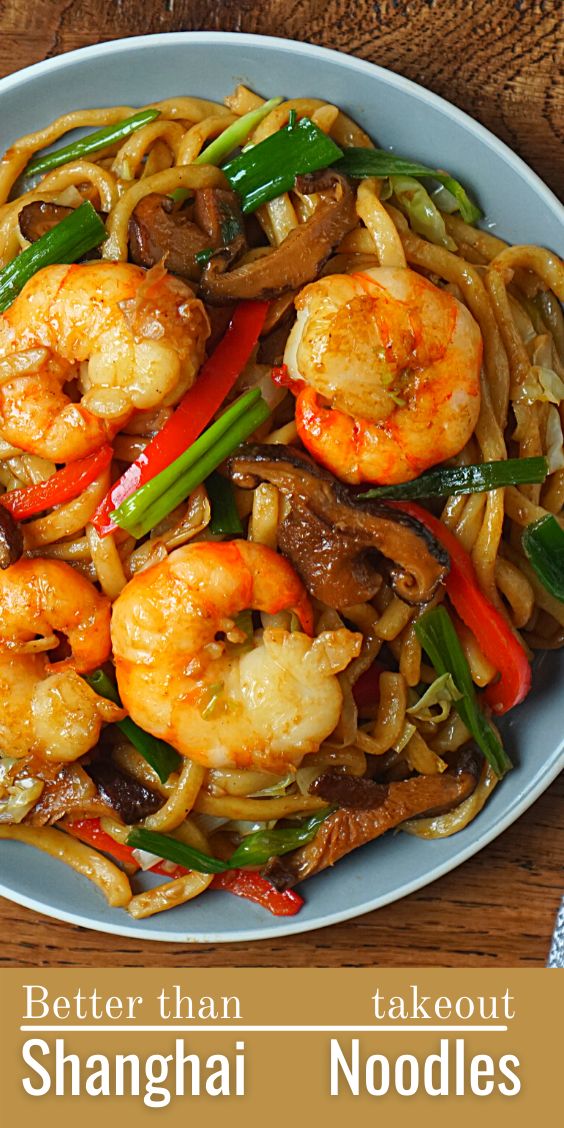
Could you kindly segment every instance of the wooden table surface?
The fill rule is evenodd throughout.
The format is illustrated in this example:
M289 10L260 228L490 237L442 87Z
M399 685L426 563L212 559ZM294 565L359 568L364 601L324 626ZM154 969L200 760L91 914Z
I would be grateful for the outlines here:
M558 69L562 0L410 0L355 0L261 0L129 0L33 0L0 0L0 75L87 44L131 35L178 30L216 29L287 36L337 48L402 73L464 108L517 151L558 192L564 189L564 92ZM564 889L564 780L562 776L526 814L498 840L458 870L411 897L354 921L297 937L251 944L186 946L138 942L56 923L5 901L0 902L0 963L9 966L348 966L543 966L558 904Z

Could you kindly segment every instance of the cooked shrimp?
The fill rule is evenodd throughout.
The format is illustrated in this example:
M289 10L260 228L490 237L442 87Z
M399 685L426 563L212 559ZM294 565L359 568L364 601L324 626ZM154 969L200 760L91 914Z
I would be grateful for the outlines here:
M73 669L54 671L45 654L21 653L8 654L0 651L0 693L3 701L0 719L0 754L19 759L31 753L49 761L66 762L77 760L98 742L102 723L123 719L124 711L110 701L98 696Z
M208 767L252 767L280 773L299 763L305 754L316 750L338 723L343 699L337 675L359 652L362 637L347 630L328 631L312 639L312 611L304 588L288 561L264 545L243 541L191 544L174 551L166 560L132 578L112 607L112 639L119 689L125 707L138 725L173 744L183 755ZM248 638L236 619L247 608L272 613L291 609L298 616L303 631L269 628Z
M22 559L0 573L0 652L31 650L27 645L38 636L49 639L59 633L65 635L71 651L70 655L54 665L52 669L73 669L80 673L91 670L105 662L110 654L110 603L107 597L99 593L89 581L65 562L48 559Z
M95 694L77 673L92 669L107 660L110 652L110 604L106 597L98 593L91 583L62 561L23 558L0 574L0 694L2 702L0 725L0 753L18 757L31 753L61 762L77 759L97 743L102 722L123 718L123 710ZM64 634L72 651L70 657L50 664L46 652L32 652L43 643L35 637L42 636L47 645L58 646L58 634Z
M471 314L458 300L410 269L377 267L360 274L327 276L304 288L296 300L298 317L288 339L284 359L291 379L297 382L296 422L299 436L314 457L345 481L390 484L411 480L427 468L457 454L469 440L477 421L480 405L481 333Z
M51 265L35 273L0 320L0 430L4 439L19 448L57 462L73 461L91 452L118 432L138 408L144 410L174 403L193 382L202 361L210 326L203 305L183 282L158 267L149 272L128 263L96 262L70 266ZM74 403L65 392L65 385L75 378L81 398Z

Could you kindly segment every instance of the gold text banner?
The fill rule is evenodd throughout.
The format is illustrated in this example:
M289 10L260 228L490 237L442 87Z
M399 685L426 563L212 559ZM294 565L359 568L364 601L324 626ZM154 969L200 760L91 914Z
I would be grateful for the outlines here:
M562 1068L560 1016L564 1006L564 977L546 970L510 970L194 969L3 971L0 1047L2 1105L7 1124L40 1116L42 1127L72 1122L86 1128L124 1123L186 1125L192 1117L201 1116L207 1128L262 1125L374 1125L382 1115L407 1125L415 1114L419 1125L448 1126L498 1126L502 1117L511 1118L512 1128L533 1123L545 1113L555 1114L559 1107Z

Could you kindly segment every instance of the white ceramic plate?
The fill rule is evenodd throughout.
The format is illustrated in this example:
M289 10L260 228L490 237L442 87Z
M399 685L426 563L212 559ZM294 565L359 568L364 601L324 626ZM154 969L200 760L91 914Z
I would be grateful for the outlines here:
M18 136L43 125L71 108L113 104L140 105L177 94L193 94L220 101L236 82L243 82L266 96L318 96L332 101L350 113L380 144L435 167L446 168L474 192L485 213L487 226L513 242L539 243L564 253L563 208L536 175L494 136L453 106L404 78L357 59L305 44L255 36L205 32L160 35L127 39L76 51L31 67L0 81L0 150ZM145 922L133 922L124 912L108 908L96 888L61 864L21 844L2 842L0 861L0 894L58 919L119 935L187 943L251 940L302 932L352 918L411 893L462 863L506 829L545 790L564 765L562 710L564 654L550 653L537 660L531 697L502 724L505 740L516 767L495 792L480 816L458 835L443 841L424 842L405 835L390 835L356 852L303 886L307 904L295 918L274 919L257 906L217 891Z

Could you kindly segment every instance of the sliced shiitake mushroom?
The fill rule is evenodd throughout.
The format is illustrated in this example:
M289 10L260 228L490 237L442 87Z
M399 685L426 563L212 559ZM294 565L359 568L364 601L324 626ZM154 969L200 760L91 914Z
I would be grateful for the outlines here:
M23 537L20 524L16 522L9 512L4 506L0 504L0 568L5 569L22 557L23 549Z
M232 190L211 187L195 190L193 215L183 210L174 210L174 202L169 196L152 193L142 198L133 211L129 226L129 251L132 262L148 268L163 260L168 271L196 282L202 274L202 265L195 257L208 250L221 251L222 261L230 262L246 248L244 225L238 197Z
M202 298L213 304L221 304L228 301L273 299L290 290L296 290L314 279L333 250L357 222L353 191L345 178L333 170L327 170L320 181L310 177L307 182L307 191L319 193L319 202L312 216L293 230L272 253L231 270L227 270L229 263L221 253L212 257L203 274L201 286ZM301 178L302 189L306 178Z
M325 819L311 842L281 859L272 859L263 873L280 890L288 888L331 865L358 847L381 836L387 831L416 816L448 810L457 806L472 794L479 780L482 760L480 755L474 748L467 748L459 753L451 767L441 775L422 775L384 785L372 785L385 791L384 798L380 789L377 794L377 805L367 809L352 806L340 808ZM328 799L330 789L322 787L316 793Z
M396 509L373 501L359 499L352 489L341 483L298 449L282 445L256 445L241 448L227 463L228 474L239 486L252 488L263 479L275 485L291 498L291 510L278 529L279 548L292 562L310 593L338 610L372 598L382 582L382 561L386 561L391 583L399 597L412 604L428 602L448 571L448 557L444 549L419 522Z
M22 208L19 214L18 221L21 233L31 244L48 232L62 220L72 213L73 208L46 201L34 201Z
M111 760L100 758L93 761L86 766L88 774L95 784L101 797L128 825L142 820L159 809L164 803L163 796L127 773L120 770Z

